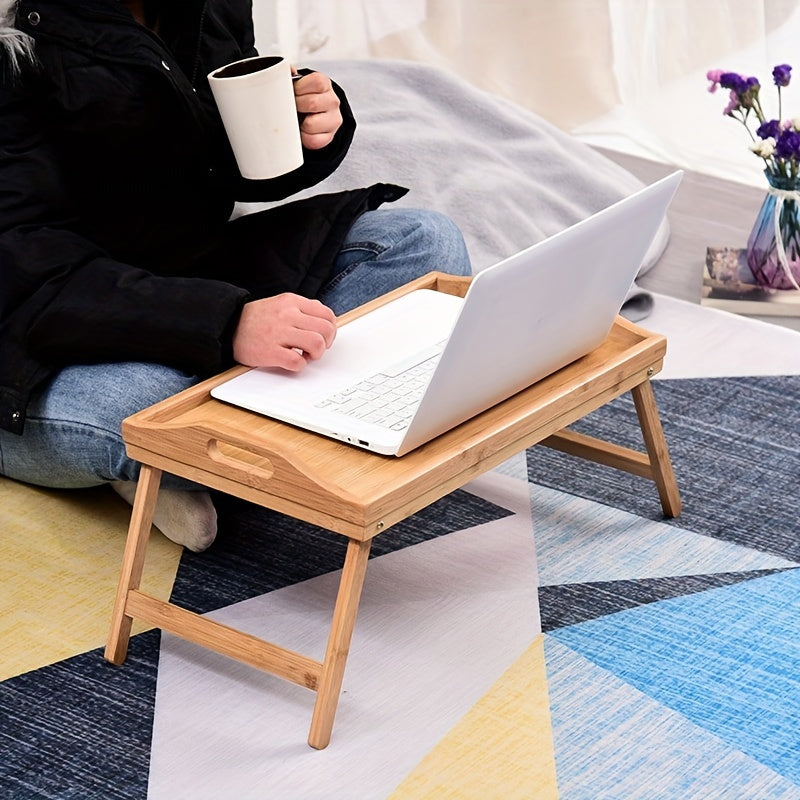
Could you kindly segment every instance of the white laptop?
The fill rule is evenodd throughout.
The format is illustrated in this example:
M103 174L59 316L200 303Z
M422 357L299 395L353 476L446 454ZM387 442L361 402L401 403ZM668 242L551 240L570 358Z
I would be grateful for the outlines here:
M333 345L320 360L311 362L298 374L276 369L253 369L212 389L214 398L385 455L401 456L588 353L604 341L659 227L683 174L680 170L576 224L476 274L464 299L431 290L415 290L339 328Z

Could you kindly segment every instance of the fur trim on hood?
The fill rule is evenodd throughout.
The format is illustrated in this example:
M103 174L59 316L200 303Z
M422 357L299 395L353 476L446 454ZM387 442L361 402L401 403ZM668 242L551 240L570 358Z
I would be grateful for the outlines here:
M18 0L0 0L0 61L5 61L9 64L12 75L18 73L24 60L33 60L33 40L26 34L15 27L15 17Z

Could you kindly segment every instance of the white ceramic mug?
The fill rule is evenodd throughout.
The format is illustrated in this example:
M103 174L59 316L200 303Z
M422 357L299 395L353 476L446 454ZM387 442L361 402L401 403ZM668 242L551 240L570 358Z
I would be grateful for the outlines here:
M253 179L275 178L302 166L303 158L290 63L282 56L257 56L228 64L209 73L208 79L242 177Z

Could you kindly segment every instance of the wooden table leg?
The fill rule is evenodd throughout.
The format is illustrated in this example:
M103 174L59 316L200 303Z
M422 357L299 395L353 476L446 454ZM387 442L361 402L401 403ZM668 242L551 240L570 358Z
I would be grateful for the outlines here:
M655 483L657 487L665 516L672 518L680 514L682 503L662 427L651 382L646 380L636 386L631 391L639 420Z
M146 465L142 465L130 523L112 617L112 622L105 651L105 658L112 663L121 664L126 658L133 618L125 613L130 590L138 589L140 584L162 472L158 469Z
M348 545L327 646L317 690L317 695L308 740L310 746L317 749L324 749L329 744L352 634L354 627L372 540L361 541L350 539Z

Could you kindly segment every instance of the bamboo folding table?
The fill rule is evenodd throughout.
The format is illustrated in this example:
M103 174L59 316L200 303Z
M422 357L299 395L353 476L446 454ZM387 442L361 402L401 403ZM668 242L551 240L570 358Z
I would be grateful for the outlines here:
M618 318L604 343L589 354L401 458L373 454L211 399L210 388L248 369L238 366L125 419L122 430L129 454L143 464L126 544L105 658L119 665L125 660L133 619L138 619L317 692L307 743L320 750L329 744L372 538L524 449L538 443L654 480L665 516L678 516L681 502L649 379L660 369L666 349L666 339ZM348 542L324 658L319 661L222 624L140 591L140 584L161 475L166 471L344 535ZM566 427L627 391L632 393L645 448L643 453L570 430ZM342 317L343 323L402 293L420 288L430 288L464 296L470 280L434 272Z

